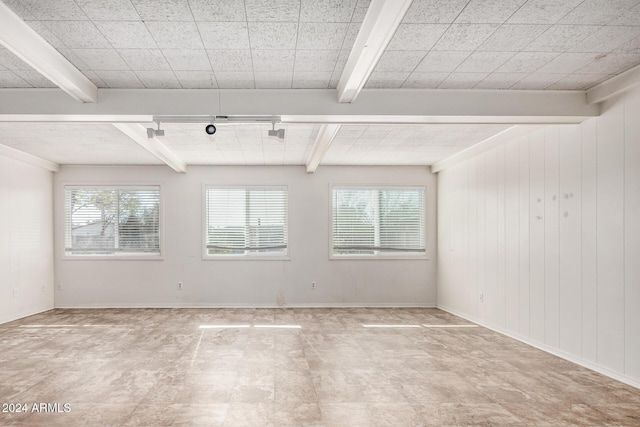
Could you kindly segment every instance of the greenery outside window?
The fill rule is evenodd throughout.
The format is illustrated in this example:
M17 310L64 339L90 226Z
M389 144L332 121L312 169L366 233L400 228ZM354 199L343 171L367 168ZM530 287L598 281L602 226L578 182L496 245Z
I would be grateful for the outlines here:
M160 257L160 215L160 186L65 186L65 256L86 256L129 257L133 256Z
M336 257L426 257L425 236L426 223L425 214L425 187L392 188L347 187L332 187L332 217L331 256Z

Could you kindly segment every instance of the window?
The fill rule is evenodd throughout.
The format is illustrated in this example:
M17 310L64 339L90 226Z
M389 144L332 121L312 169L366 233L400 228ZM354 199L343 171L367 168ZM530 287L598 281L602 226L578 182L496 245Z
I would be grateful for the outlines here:
M65 254L69 256L160 256L160 186L135 187L131 186L81 186L66 186L65 191Z
M206 187L205 220L205 256L287 256L287 232L287 187L241 187L228 188Z
M425 191L424 187L402 188L352 188L334 187L332 193L332 256L425 256Z

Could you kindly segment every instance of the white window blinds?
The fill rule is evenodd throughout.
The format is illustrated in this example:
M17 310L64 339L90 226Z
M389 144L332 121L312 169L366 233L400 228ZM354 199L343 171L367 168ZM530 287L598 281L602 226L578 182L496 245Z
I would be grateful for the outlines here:
M65 191L65 249L67 255L125 255L160 255L160 186L136 187L125 186L121 187L76 187L66 186Z
M286 255L288 238L287 223L287 187L264 187L228 188L206 187L206 223L205 227L206 255L212 256L219 255Z
M425 255L425 188L405 188L401 189L383 188L378 189L368 188L334 188L332 196L332 246L334 255L362 255L366 256L385 255Z

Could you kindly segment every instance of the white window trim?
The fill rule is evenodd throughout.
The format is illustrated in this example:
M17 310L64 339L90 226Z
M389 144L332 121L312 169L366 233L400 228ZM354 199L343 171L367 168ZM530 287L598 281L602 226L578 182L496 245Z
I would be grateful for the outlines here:
M243 185L231 185L209 184L202 184L201 197L201 226L200 230L201 238L201 258L204 261L290 261L290 214L289 191L288 185L268 184L270 185L257 185L253 184ZM244 255L211 255L207 254L207 232L206 234L207 226L207 189L211 188L226 189L274 189L285 190L287 195L287 243L286 254L270 255L260 255L256 254Z
M328 225L329 233L328 246L329 260L368 260L372 261L379 260L418 260L422 261L430 259L429 253L428 232L428 208L427 204L428 198L428 189L426 185L391 185L385 184L381 185L363 184L329 184L328 207L329 212L328 219L329 223ZM380 254L369 255L333 254L333 189L351 189L374 190L420 190L424 192L424 201L425 253L418 255L409 255L405 253L378 255Z
M62 214L60 219L62 232L59 246L61 255L60 259L64 261L164 261L164 194L163 183L159 182L77 182L61 182L62 194ZM160 253L147 255L138 254L128 255L68 255L66 249L66 189L73 188L98 188L121 189L132 188L159 187L160 197L159 214L160 212L159 237L159 245Z

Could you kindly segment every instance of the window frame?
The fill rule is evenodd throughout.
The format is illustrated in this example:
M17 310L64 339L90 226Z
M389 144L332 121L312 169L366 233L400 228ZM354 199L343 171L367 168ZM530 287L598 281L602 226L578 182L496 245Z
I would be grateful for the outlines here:
M428 231L429 227L428 222L428 188L424 185L382 185L360 184L329 184L329 201L328 205L329 213L329 221L328 225L329 233L328 246L329 260L430 260L429 251ZM339 189L358 190L375 190L379 191L388 190L396 191L401 190L419 190L423 192L424 208L423 214L424 224L425 250L423 254L411 254L404 252L392 253L394 252L375 253L371 255L355 254L335 254L333 246L333 225L334 191Z
M62 216L61 257L62 261L164 261L164 193L163 184L159 182L142 182L128 183L118 182L114 183L104 182L62 182ZM67 189L93 189L130 190L159 189L159 225L158 230L159 236L159 253L155 254L145 254L141 252L136 252L129 255L122 253L115 253L112 255L90 255L92 254L78 255L68 254L66 246L67 234Z
M270 184L266 185L233 185L203 184L202 187L201 230L201 256L203 261L290 261L290 216L289 185ZM256 253L248 254L219 254L209 255L207 251L207 189L250 190L285 190L287 204L286 209L286 250L284 254L260 254Z

